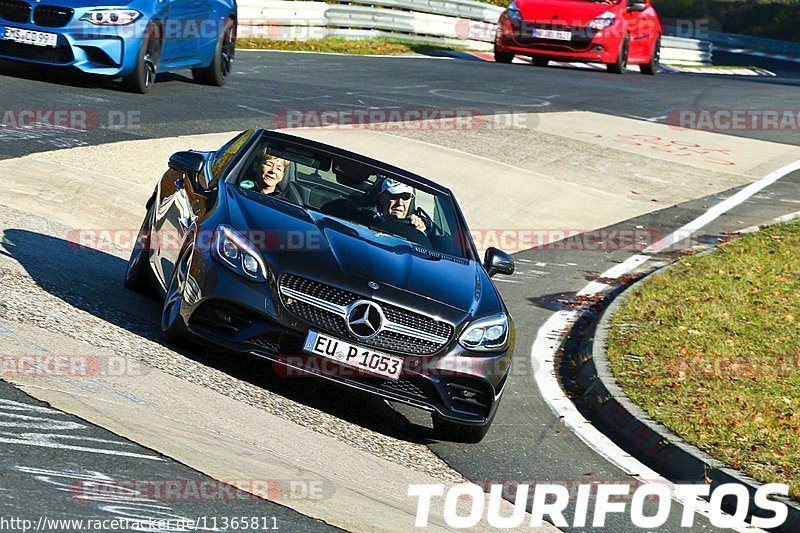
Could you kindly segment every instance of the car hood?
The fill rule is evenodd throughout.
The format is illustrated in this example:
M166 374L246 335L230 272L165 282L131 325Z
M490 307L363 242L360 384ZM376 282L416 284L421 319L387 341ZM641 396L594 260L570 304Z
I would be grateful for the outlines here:
M86 8L115 7L128 8L135 7L146 4L146 3L140 0L124 0L113 2L97 2L97 0L60 0L57 2L47 2L48 5L57 5L72 8Z
M432 300L463 312L473 310L480 291L476 291L477 278L481 275L482 266L475 262L463 259L453 260L426 254L425 249L399 238L268 197L258 200L236 192L230 194L228 203L230 223L236 229L251 236L251 241L259 240L263 230L265 246L261 247L265 259L276 272L314 273L316 278L337 284L337 280L343 280L349 288L358 287L363 295L370 296L369 282L377 282L382 288L388 286L414 297L417 302L404 302L419 304L419 299ZM386 298L391 292L382 290L375 294Z
M578 0L517 0L516 3L524 20L529 21L561 23L573 26L582 27L586 26L591 20L608 11L616 13L620 5Z

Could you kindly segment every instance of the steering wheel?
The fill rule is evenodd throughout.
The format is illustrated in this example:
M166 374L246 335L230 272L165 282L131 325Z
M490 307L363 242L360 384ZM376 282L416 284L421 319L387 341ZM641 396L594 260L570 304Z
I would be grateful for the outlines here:
M414 214L420 218L425 224L427 229L426 233L433 235L439 235L443 234L441 228L433 222L433 220L422 207L416 207ZM409 224L410 222L410 216L409 218Z

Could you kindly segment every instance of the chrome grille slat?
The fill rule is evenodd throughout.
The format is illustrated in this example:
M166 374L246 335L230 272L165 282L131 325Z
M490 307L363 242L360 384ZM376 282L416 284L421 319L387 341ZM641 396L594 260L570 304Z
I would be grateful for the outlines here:
M279 280L279 292L284 306L291 312L300 318L329 332L350 337L345 322L349 305L362 298L358 295L326 284L291 274L284 274ZM359 343L380 349L406 355L429 355L435 353L448 343L454 332L453 326L445 322L393 305L381 302L376 302L384 312L386 320L382 331L376 336L365 340L360 338Z

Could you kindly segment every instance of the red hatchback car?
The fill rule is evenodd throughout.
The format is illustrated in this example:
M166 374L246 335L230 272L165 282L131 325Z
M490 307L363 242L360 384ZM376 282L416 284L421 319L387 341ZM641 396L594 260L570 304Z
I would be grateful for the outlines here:
M637 64L643 73L653 75L657 73L660 55L661 27L658 16L649 0L514 0L500 16L494 47L495 61L510 64L515 54L530 56L534 65L546 66L549 60L567 61L598 62L606 64L609 71L616 73L624 73L628 64Z

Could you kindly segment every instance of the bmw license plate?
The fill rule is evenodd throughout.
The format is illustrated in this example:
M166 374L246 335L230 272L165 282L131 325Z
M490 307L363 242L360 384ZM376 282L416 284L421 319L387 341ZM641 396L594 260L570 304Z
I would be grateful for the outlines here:
M395 380L399 378L403 367L403 359L393 356L355 346L344 341L313 331L309 331L304 344L304 351L308 353L331 359L343 365L361 370L365 372L382 376Z
M0 40L5 40L25 44L44 47L56 47L58 34L42 32L18 28L0 26Z
M572 36L571 32L567 31L556 30L542 29L535 29L535 27L532 31L532 37L547 39L560 40L567 41L571 40Z

